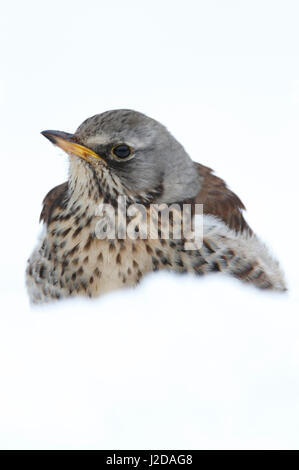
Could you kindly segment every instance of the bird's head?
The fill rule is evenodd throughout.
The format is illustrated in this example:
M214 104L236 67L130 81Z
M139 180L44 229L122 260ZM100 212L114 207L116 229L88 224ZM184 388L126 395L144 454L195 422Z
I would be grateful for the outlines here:
M194 164L184 149L162 124L140 113L130 110L114 110L102 113L89 118L82 123L74 134L57 131L47 131L41 132L44 136L67 152L70 158L70 186L75 191L77 186L81 190L96 188L103 194L108 195L110 199L123 194L139 200L148 196L156 195L155 200L159 202L171 203L181 201L192 197L198 193L200 184L198 174Z

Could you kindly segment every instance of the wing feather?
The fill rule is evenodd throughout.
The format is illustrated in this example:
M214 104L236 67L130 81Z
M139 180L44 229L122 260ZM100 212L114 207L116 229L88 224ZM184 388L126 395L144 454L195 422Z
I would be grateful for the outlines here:
M40 217L40 222L42 221L49 225L51 220L51 216L55 208L59 207L63 208L65 199L66 199L68 188L68 183L66 182L55 187L48 192L43 201L43 206L42 211Z
M196 166L201 180L201 189L198 195L194 199L194 203L199 203L203 204L203 210L204 214L210 214L220 218L232 229L242 233L245 230L251 232L250 228L243 216L242 211L246 208L237 195L228 188L222 179L213 174L213 170L210 168L196 162Z

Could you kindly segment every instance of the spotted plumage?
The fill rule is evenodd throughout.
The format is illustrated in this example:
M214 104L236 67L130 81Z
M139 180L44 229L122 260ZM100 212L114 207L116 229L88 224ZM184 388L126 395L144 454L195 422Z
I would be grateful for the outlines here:
M70 166L68 181L52 189L45 197L40 219L43 223L43 232L36 248L29 259L26 274L26 282L31 302L40 302L80 295L94 297L125 286L136 286L146 273L163 270L202 275L211 272L222 272L265 289L285 290L285 284L279 266L245 221L242 212L244 206L240 200L211 169L192 161L183 148L160 123L140 113L128 110L117 110L100 114L86 120L74 134L47 131L43 134L69 154ZM185 239L163 238L163 224L160 217L156 218L158 238L149 237L143 238L135 226L135 237L98 239L97 224L103 221L103 215L98 212L100 206L107 203L117 211L119 196L126 196L126 208L132 204L143 204L148 219L152 204L175 204L179 207L190 203L192 210L192 217L196 217L196 204L203 204L203 244L197 249L186 249L184 245ZM118 211L116 221L120 225L134 222L134 215L130 214L124 222L122 213ZM171 230L174 225L170 219Z

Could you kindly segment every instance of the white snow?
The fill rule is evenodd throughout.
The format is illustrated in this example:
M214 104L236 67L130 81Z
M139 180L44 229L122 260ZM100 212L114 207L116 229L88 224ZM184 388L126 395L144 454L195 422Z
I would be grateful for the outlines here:
M7 4L0 19L0 41L5 45L1 60L1 190L0 448L94 448L121 449L134 448L179 449L202 448L299 448L299 369L298 214L299 104L298 100L299 58L298 4L294 1L211 2L189 1L188 7L177 1L152 2L148 8L138 1L84 2L51 2L51 9L34 0L23 3ZM215 169L246 204L248 221L279 259L285 271L289 289L288 294L273 294L262 292L220 275L199 278L161 274L150 275L137 289L114 293L95 301L74 300L31 309L24 288L25 261L36 242L41 201L47 191L66 178L66 159L38 133L47 127L71 132L88 116L105 110L130 106L163 122L182 143L194 159Z
M293 297L256 292L253 288L242 288L234 281L213 277L198 281L189 277L160 274L147 279L140 288L109 295L98 301L70 301L44 308L29 309L24 292L9 292L4 297L6 312L2 311L0 333L1 414L0 435L1 445L6 448L203 448L298 447L299 383L298 305Z

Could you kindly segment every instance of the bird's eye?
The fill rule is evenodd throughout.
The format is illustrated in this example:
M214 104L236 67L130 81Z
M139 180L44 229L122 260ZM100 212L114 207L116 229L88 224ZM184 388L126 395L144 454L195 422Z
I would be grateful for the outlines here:
M129 157L132 153L132 151L130 147L128 145L124 144L120 144L112 148L112 150L113 154L119 159L125 159Z

